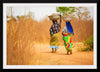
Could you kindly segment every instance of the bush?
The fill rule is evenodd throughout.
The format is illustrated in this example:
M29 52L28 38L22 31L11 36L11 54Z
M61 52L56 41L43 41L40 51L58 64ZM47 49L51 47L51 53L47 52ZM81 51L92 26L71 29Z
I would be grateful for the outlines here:
M86 47L87 45L86 52L88 50L89 51L93 50L93 36L91 36L88 38L83 42Z

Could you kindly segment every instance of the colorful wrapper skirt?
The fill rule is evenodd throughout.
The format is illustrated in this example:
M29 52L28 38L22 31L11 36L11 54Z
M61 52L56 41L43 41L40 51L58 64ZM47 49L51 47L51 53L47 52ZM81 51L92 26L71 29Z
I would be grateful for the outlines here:
M50 48L54 48L58 49L59 47L58 48L59 44L59 34L57 32L55 35L54 33L51 37L50 42Z
M71 34L65 33L62 38L64 42L64 45L68 53L70 50L72 50L73 44L72 46L72 41Z

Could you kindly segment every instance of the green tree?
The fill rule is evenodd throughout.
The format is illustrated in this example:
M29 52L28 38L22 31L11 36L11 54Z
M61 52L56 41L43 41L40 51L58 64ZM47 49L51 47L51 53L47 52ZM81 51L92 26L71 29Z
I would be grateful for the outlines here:
M72 14L75 12L75 7L56 7L56 11L60 13L61 15L65 15Z
M62 16L65 15L70 15L74 17L76 17L76 16L80 19L90 19L91 15L90 17L90 13L89 10L85 7L56 7L56 11L62 15Z

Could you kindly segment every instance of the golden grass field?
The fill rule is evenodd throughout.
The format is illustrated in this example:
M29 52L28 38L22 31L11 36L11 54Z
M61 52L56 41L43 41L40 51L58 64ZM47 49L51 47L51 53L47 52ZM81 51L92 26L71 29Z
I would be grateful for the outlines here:
M89 63L89 65L93 64L93 52L80 52L76 51L77 45L88 38L89 36L93 35L93 20L79 20L75 18L71 21L71 23L73 27L74 32L74 36L72 38L73 43L77 43L74 45L76 46L73 50L73 54L69 56L64 54L66 53L66 51L63 45L62 35L61 34L62 30L65 25L65 22L62 21L61 27L61 31L59 33L60 42L60 46L57 53L55 54L50 53L51 49L49 47L50 36L49 31L51 24L52 26L52 21L45 19L39 22L35 21L30 18L27 19L20 19L19 21L13 20L7 21L7 64L10 65L72 65L85 65L83 64L88 65Z

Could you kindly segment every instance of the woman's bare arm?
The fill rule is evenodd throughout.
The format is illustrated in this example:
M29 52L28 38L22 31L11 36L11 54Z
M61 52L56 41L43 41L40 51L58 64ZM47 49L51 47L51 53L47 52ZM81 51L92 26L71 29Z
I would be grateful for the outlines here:
M64 33L66 32L62 31L62 35L64 35Z
M60 16L60 25L61 23L61 14Z
M61 14L60 17L60 23L59 24L61 29L61 24L62 20L61 19Z

